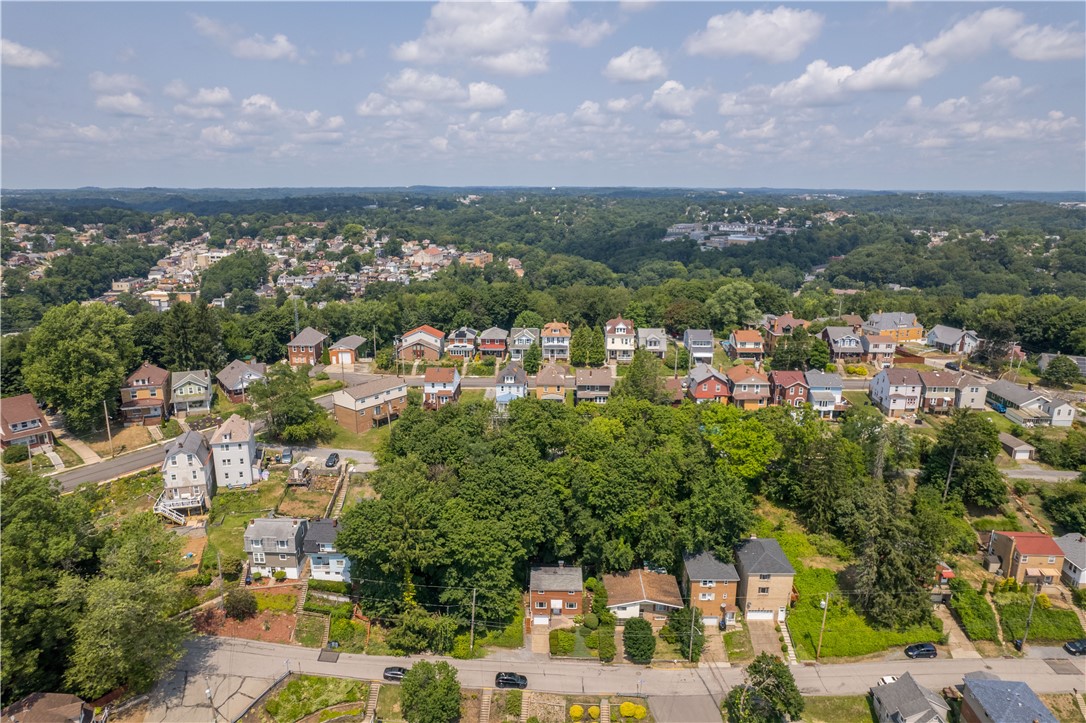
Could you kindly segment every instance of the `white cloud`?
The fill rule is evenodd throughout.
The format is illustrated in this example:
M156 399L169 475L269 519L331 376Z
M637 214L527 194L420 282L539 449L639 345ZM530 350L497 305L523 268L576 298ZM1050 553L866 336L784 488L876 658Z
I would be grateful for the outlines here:
M721 95L719 99L718 111L719 115L732 116L750 115L756 112L760 109L746 100L745 94L730 92Z
M284 113L273 98L263 94L255 94L243 100L241 107L243 114L261 117L279 117Z
M680 82L673 80L668 80L653 92L652 97L646 106L661 115L675 117L686 117L693 114L697 103L706 93L701 90L692 88L688 89Z
M1005 37L1021 24L1023 16L1019 12L1005 8L994 8L972 14L941 33L937 37L923 45L923 52L939 58L964 58L975 57L988 51L996 40Z
M776 118L770 118L760 125L749 128L739 131L736 135L741 138L748 139L768 139L776 137L779 131Z
M769 97L772 101L786 105L819 105L840 102L844 95L844 83L855 74L850 66L831 67L821 58L809 64L803 74L797 78L778 85L770 90Z
M461 106L465 108L476 110L491 110L505 105L507 98L505 91L496 85L486 82L473 82L468 85L468 98Z
M112 94L119 94L131 91L142 91L144 87L142 82L137 76L126 74L116 74L110 75L96 70L89 75L89 86L95 93Z
M388 92L394 95L421 100L438 101L446 102L466 99L466 92L456 79L432 73L424 73L411 68L405 68L397 75L386 79L384 86Z
M527 47L498 54L478 56L472 60L482 68L500 74L521 77L545 72L548 67L548 53L545 47Z
M645 11L656 5L656 0L620 0L619 5L620 9L629 13L636 13Z
M586 100L576 109L572 115L572 120L579 125L600 127L607 125L609 120L606 115L601 110L599 103Z
M235 58L257 60L280 60L301 61L296 45L290 42L285 34L277 33L269 40L259 33L244 37L242 32L236 28L230 27L206 16L194 15L193 24L197 32L213 40L220 45L228 49Z
M444 152L448 150L448 139L440 136L430 138L429 142L430 146L434 149L440 152Z
M36 69L58 65L57 61L46 52L31 48L2 37L0 41L0 63L5 66L28 69Z
M233 33L223 24L208 17L200 15L193 16L193 25L197 32L220 43L225 44L229 42Z
M678 119L671 119L660 122L657 129L660 133L667 135L685 135L689 129L685 121Z
M130 91L122 94L107 95L99 96L96 100L96 108L116 115L139 116L145 117L152 115L152 109L138 96Z
M1029 61L1053 61L1078 59L1086 56L1086 33L1068 29L1062 30L1047 26L1030 25L1019 29L1011 35L1007 43L1009 52L1016 58Z
M229 105L233 100L229 88L217 86L213 88L200 88L192 98L190 102L196 105L217 106Z
M176 104L173 109L176 114L186 117L201 120L221 119L224 115L222 111L215 107L203 106L200 107L183 104Z
M168 96L175 99L181 99L187 97L190 91L187 85L181 79L176 79L169 82L163 89L163 93Z
M333 63L339 65L351 64L355 58L360 59L366 54L360 49L355 51L336 51L333 55Z
M823 16L811 10L796 10L781 6L769 12L757 10L749 14L737 11L711 17L705 30L691 35L684 44L687 54L717 57L749 55L771 62L781 62L796 59L804 48L819 35L824 21Z
M489 119L484 123L484 129L502 133L513 133L524 132L530 129L533 120L536 118L537 114L531 113L522 109L515 109L503 116L496 116Z
M643 97L639 94L628 97L623 97L610 99L606 102L606 106L609 111L617 113L626 113L638 107L642 103Z
M219 126L213 126L202 129L200 136L200 140L206 144L217 149L229 149L236 148L241 145L242 139L233 131L221 125Z
M871 61L843 80L850 89L858 91L897 90L914 88L941 73L945 66L940 60L914 45L910 44L899 50ZM842 66L849 70L848 66Z
M662 57L655 49L635 46L624 53L610 59L603 71L604 76L616 82L641 82L660 79L667 76L667 69Z
M397 101L378 93L370 93L367 98L357 104L356 109L357 114L364 117L392 117L417 113L422 111L426 106L423 102L415 100Z
M1022 82L1020 78L1016 76L1002 77L1004 76L994 76L981 86L981 90L988 95L1008 95L1016 93L1022 89Z

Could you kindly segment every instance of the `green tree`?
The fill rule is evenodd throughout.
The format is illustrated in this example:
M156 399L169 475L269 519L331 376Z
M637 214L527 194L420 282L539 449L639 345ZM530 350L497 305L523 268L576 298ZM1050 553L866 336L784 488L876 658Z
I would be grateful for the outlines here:
M633 662L639 664L646 664L650 663L655 652L656 640L650 623L642 618L637 617L626 620L623 631L623 644L626 656Z
M421 661L414 664L404 676L401 686L401 710L407 723L452 723L460 719L460 686L455 668L443 661L435 663Z
M0 338L0 391L6 397L27 393L28 389L22 374L22 367L26 348L31 336L29 332L6 334Z
M600 328L596 328L591 333L586 362L589 366L596 367L603 366L606 361L605 337L603 332Z
M224 601L224 609L226 616L238 620L245 620L255 615L258 608L255 596L252 592L244 588L235 588L226 593Z
M1045 385L1065 389L1081 382L1083 378L1078 366L1070 357L1059 355L1050 360L1040 377L1040 381Z
M706 405L701 415L703 433L715 454L718 465L724 467L743 480L753 480L764 472L768 464L781 454L781 446L772 433L755 417L747 415L735 407L714 404Z
M824 370L831 360L830 350L828 344L820 338L815 337L811 337L807 346L807 369Z
M335 428L326 411L309 397L309 378L305 368L294 371L283 362L269 368L263 383L252 385L249 389L253 402L265 415L267 422L267 431L270 436L288 443L309 443L319 440L329 440L335 435Z
M699 660L705 641L704 626L700 610L696 608L685 607L676 610L668 615L667 627L674 638L682 656L695 663ZM693 626L691 622L691 615L693 615Z
M172 306L162 317L162 363L172 371L208 369L214 373L225 364L219 322L207 304L191 304L180 302Z
M728 279L705 301L705 306L711 316L715 328L739 327L752 325L757 321L760 313L757 304L758 295L753 285L746 281L735 279Z
M990 507L1002 504L1006 499L1006 486L1001 473L995 465L995 459L1000 449L997 429L987 418L976 412L960 409L954 411L950 419L940 430L921 472L920 483L955 493L966 503Z
M1075 532L1086 535L1086 470L1076 480L1060 483L1050 487L1044 486L1042 502L1044 508L1054 523L1068 532Z
M612 397L617 399L626 398L638 399L654 403L661 403L666 401L667 397L662 378L663 369L660 360L652 353L643 349L636 350L624 376L619 379L615 385Z
M588 362L593 333L591 329L586 325L582 324L573 331L569 347L569 355L570 363L575 366L586 366Z
M544 317L534 311L526 310L519 313L513 322L512 326L518 328L530 328L541 329L545 323Z
M130 318L120 310L100 303L81 305L75 302L48 310L40 325L33 331L25 352L23 372L27 387L38 401L63 411L67 428L76 434L90 431L102 417L102 400L113 410L117 409L120 388L129 370L135 366L136 358Z
M537 341L532 343L525 353L523 358L525 371L529 374L537 374L542 364L542 353L540 343Z
M783 719L795 720L802 714L804 707L803 699L791 671L780 657L762 652L747 667L745 672L747 679L745 684L734 687L725 698L724 707L729 723L778 723Z

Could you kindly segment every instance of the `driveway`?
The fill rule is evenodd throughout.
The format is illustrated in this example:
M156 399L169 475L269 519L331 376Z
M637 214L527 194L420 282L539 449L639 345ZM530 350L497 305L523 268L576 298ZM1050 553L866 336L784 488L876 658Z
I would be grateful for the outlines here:
M949 656L956 659L964 659L969 658L978 659L982 657L977 651L949 609L943 605L935 605L935 614L942 621L944 631L948 637L947 647Z
M720 720L721 716L720 710L711 695L676 696L649 696L649 705L654 719L660 723L707 723Z
M748 620L744 622L748 629L753 649L755 655L765 652L772 655L781 656L781 643L779 639L780 634L775 629L775 621L752 621Z

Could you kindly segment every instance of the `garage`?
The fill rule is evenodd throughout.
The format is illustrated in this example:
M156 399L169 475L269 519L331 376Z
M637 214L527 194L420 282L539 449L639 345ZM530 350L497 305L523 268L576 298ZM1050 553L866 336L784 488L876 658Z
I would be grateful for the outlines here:
M706 628L714 628L718 627L720 620L719 616L713 616L711 617L703 617L702 619L703 623Z
M746 619L750 621L774 621L774 610L747 610Z
M549 616L533 616L532 621L533 628L537 626L549 626L550 618Z

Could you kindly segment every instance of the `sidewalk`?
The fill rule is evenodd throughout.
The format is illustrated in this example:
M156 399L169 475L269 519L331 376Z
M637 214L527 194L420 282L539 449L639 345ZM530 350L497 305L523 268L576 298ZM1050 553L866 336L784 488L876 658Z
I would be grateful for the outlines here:
M60 442L66 445L82 459L84 464L91 464L103 461L101 456L96 453L86 444L73 436L65 430L54 430L54 433Z

